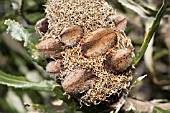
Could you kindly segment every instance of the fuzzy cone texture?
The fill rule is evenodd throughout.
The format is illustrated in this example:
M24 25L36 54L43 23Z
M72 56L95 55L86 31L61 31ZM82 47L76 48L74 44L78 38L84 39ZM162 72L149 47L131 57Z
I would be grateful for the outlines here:
M83 30L83 32L79 30L78 38L81 36L81 39L75 40L78 42L71 47L62 46L62 52L61 52L63 67L61 70L60 77L61 81L65 83L64 78L66 77L68 82L73 82L72 78L76 78L76 82L78 82L79 76L76 74L79 72L75 69L83 70L81 73L82 75L86 72L84 70L89 70L90 68L92 75L97 77L92 77L94 81L88 81L88 90L85 86L86 91L78 92L79 90L67 93L74 93L72 94L82 93L82 95L76 97L79 101L87 105L89 105L92 103L96 105L102 102L109 102L114 103L118 102L120 98L122 98L124 91L128 89L130 82L132 78L132 68L130 64L128 64L127 68L123 71L115 73L110 72L105 69L104 63L107 59L105 58L112 53L116 53L116 51L122 49L126 49L130 50L130 55L126 55L130 58L128 62L134 57L133 51L133 47L131 43L131 38L127 37L123 30L116 31L116 25L114 21L110 18L110 15L115 15L114 11L108 3L103 0L47 0L45 7L46 17L48 20L48 29L46 33L42 36L42 40L45 40L49 38L53 38L62 41L60 33L65 29L70 26L79 25ZM90 36L97 30L103 28L107 28L112 30L110 35L111 39L114 37L117 39L111 43L105 42L111 45L105 47L102 54L98 54L96 49L95 56L89 56L83 53L83 49L82 47ZM98 43L94 42L97 47L104 46L100 38ZM70 78L65 76L69 74L67 73L71 73ZM74 71L75 75L78 78L74 77ZM126 60L128 58L123 58ZM110 99L113 97L115 99ZM107 36L106 39L107 41ZM120 58L119 61L120 63ZM66 84L67 86L67 81ZM74 83L73 86L74 88Z

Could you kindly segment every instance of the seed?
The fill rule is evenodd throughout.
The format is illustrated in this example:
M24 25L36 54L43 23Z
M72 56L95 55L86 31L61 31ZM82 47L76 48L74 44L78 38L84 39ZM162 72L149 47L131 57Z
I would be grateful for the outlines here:
M47 57L60 57L60 53L62 49L61 50L61 45L58 40L56 40L53 38L49 38L39 43L38 48L39 52L43 55Z
M92 86L94 82L97 77L96 76L92 74L90 70L80 69L81 68L77 69L76 69L68 73L64 79L63 83L62 84L63 89L68 93L74 93L72 94L82 93L87 90Z
M93 35L91 36L84 41L88 43L86 43L83 45L83 49L84 55L88 57L92 57L104 54L105 53L111 48L116 45L117 39L117 37L113 30L108 28L104 28L106 29L101 29L97 31L95 31L91 34Z
M132 59L132 54L131 50L127 49L121 49L119 50L118 50L114 52L110 53L106 56L106 60L104 62L104 66L107 71L115 73L119 73L124 71L131 65Z
M61 41L63 43L67 46L70 47L74 46L79 40L80 42L81 37L82 39L83 34L83 30L80 26L76 25L72 25L74 26L70 26L66 28L60 33Z
M50 76L51 74L51 77L53 77L57 78L55 77L59 78L60 76L60 71L62 67L62 62L59 58L58 60L49 62L46 67L47 74L48 72Z
M35 30L41 35L43 35L47 32L48 28L48 19L47 18L43 18L37 22L35 26Z

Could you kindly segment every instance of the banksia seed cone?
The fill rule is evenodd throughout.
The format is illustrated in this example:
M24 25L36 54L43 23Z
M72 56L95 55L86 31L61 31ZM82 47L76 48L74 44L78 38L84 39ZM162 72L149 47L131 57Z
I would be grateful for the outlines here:
M126 96L132 77L132 68L131 63L133 56L133 47L131 43L131 40L123 31L126 25L126 20L124 17L115 15L112 7L107 4L104 0L71 0L67 1L61 0L47 0L45 12L46 12L46 17L48 20L48 29L46 33L41 37L43 41L39 43L38 49L43 55L48 56L60 56L61 64L62 66L51 61L47 66L47 71L49 74L53 74L53 69L56 70L57 76L61 81L62 86L66 93L77 95L81 94L81 96L75 96L79 101L89 106L92 103L96 105L102 102L107 102L116 106L118 106L119 101ZM50 70L49 66L53 66L52 70ZM57 60L59 57L53 57ZM60 45L61 42L65 45Z

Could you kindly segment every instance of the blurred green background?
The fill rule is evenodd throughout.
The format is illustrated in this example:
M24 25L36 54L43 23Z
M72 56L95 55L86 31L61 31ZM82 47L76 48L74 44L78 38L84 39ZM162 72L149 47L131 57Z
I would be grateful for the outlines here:
M15 41L16 40L11 39L11 36L7 34L5 30L7 26L4 25L4 20L9 19L15 20L22 24L34 37L38 39L40 36L36 34L34 27L34 26L36 22L37 21L45 16L44 11L44 1L42 0L0 0L0 70L2 70L7 73L15 75L24 76L29 80L37 82L44 79L47 79L47 75L43 69L36 64L32 62L30 58L23 47L23 44ZM50 99L52 96L50 93L34 91L30 90L19 89L11 88L6 86L0 85L0 96L1 94L0 103L0 112L3 113L24 113L29 111L33 111L33 108L24 107L24 103L38 103L43 105L48 104L49 106L50 102L51 104Z

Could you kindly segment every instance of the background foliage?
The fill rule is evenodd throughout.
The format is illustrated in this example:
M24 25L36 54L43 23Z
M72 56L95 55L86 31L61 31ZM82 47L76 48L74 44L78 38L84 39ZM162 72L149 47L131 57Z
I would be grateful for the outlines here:
M34 42L35 47L37 42L40 37L34 30L34 26L37 21L45 16L44 11L44 0L0 0L0 71L0 81L6 81L4 82L0 82L3 85L0 85L0 112L5 113L28 113L39 112L39 110L49 113L53 113L53 111L60 112L66 112L70 113L77 109L77 102L70 99L69 101L67 95L63 96L63 92L62 90L53 79L51 79L48 75L43 69L46 62L42 59L35 59L36 62L40 62L40 64L33 62L31 56L28 56L35 52L35 51L28 54L23 46L25 44L26 49L29 50L29 48L35 48L30 43ZM134 74L134 80L140 76L147 74L148 76L134 88L133 88L129 95L140 100L145 100L149 101L157 99L165 100L163 101L167 103L170 98L170 43L170 32L168 32L170 29L170 2L168 2L168 6L164 16L161 20L160 26L156 31L150 43L144 56L137 65ZM155 17L158 10L161 6L163 1L161 0L116 0L106 0L111 4L118 14L124 15L128 19L128 24L125 32L130 36L134 45L136 53L138 52L141 46L144 39L146 33L151 25L151 23ZM18 42L12 39L10 35L6 31L7 26L4 23L9 18L18 22L24 27L20 27L22 31L27 30L24 34L28 34L26 37L32 40L31 42L25 42L22 38L23 42ZM87 107L83 107L84 111L89 112ZM156 108L157 111L161 111L162 109ZM11 24L19 25L15 22ZM67 104L63 103L63 99ZM13 29L19 32L16 28ZM94 110L97 112L99 110Z

